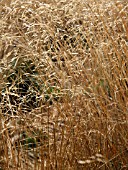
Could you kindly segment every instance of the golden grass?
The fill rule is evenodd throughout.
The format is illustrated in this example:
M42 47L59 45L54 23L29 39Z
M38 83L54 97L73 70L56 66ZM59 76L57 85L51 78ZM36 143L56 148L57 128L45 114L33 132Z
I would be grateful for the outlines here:
M127 131L128 127L128 68L128 5L127 0L118 1L116 0L67 0L63 1L55 0L51 1L33 0L18 0L14 1L1 1L0 8L0 119L0 170L27 170L31 169L36 170L95 170L123 170L128 168L128 135ZM6 2L11 2L9 6Z

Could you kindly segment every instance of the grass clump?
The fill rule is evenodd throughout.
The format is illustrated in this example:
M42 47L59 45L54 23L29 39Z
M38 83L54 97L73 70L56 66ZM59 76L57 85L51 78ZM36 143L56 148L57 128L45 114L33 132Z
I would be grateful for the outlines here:
M9 6L1 4L0 9L0 169L27 169L25 170L33 169L38 170L49 169L68 170L112 169L116 170L128 168L128 152L127 143L128 135L127 131L128 127L128 58L127 50L128 44L128 31L127 27L128 23L128 5L126 0L119 1L113 0L96 0L78 1L74 0L62 1L21 0L13 0Z

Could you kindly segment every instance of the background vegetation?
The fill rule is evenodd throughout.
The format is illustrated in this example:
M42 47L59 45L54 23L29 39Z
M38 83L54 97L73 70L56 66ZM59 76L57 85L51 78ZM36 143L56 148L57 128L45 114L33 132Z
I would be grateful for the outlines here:
M48 1L34 0L18 0L16 1L1 1L0 8L0 170L7 170L82 170L123 170L128 169L128 135L127 131L128 127L128 49L128 4L127 0L55 0Z

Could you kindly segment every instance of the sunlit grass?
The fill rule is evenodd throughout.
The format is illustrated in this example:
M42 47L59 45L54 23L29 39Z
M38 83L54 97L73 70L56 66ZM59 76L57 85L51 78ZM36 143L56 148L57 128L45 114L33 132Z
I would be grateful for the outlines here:
M128 150L127 146L128 136L127 130L128 126L128 54L127 50L128 46L128 4L126 0L119 1L115 0L92 0L80 1L72 0L64 1L18 0L12 2L10 6L1 4L0 9L0 121L0 168L11 170L27 170L31 169L36 170L54 169L61 170L85 170L96 169L111 170L128 169Z

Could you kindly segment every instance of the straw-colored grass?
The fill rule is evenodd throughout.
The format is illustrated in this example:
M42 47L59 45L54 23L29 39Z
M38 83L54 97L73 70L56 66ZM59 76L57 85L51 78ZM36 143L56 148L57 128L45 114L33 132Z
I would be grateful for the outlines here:
M6 1L2 0L0 4L0 169L3 170L92 170L123 170L128 169L128 135L127 131L128 127L128 12L128 5L127 0L53 0L20 0Z

